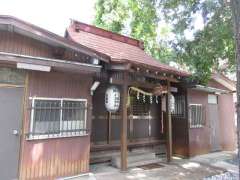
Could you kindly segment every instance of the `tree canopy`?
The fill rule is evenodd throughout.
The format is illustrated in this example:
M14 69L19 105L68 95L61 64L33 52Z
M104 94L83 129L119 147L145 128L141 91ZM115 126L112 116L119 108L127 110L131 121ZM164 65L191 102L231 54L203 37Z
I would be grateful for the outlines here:
M100 27L119 33L124 34L143 41L147 52L160 61L165 63L174 62L194 73L195 77L202 83L206 83L213 71L220 71L224 73L231 73L235 71L235 45L233 35L231 9L227 1L219 0L97 0L95 7L96 11L95 24ZM196 22L197 18L202 21ZM202 28L196 28L197 25Z

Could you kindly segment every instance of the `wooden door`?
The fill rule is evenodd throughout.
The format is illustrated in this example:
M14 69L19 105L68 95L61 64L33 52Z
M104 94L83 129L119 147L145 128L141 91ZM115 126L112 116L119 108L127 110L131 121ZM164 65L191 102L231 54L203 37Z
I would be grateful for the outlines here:
M210 126L210 139L211 151L217 151L221 150L220 145L219 126L219 114L218 109L217 96L215 95L210 95L208 98L208 115Z

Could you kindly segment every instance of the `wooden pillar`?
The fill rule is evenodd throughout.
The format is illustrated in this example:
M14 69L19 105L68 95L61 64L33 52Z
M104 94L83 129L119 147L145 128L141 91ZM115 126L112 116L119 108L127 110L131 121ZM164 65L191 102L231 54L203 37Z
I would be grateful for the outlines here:
M167 81L167 102L166 100L167 106L166 105L167 115L167 160L169 163L172 159L172 120L171 115L170 102L171 88L170 81Z
M111 131L112 127L111 122L111 112L108 112L108 144L111 144Z
M127 74L125 71L124 74L122 89L121 97L122 107L122 112L121 133L121 171L126 171L127 169L127 107L128 91L127 78Z

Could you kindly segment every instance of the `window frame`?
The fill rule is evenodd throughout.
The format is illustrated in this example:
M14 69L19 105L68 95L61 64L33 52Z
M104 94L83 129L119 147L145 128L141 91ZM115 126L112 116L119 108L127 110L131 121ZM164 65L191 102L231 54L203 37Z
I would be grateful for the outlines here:
M31 103L32 108L31 109L30 126L29 130L31 131L29 132L33 132L34 120L34 110L35 100L46 100L60 101L61 108L60 109L60 119L59 117L60 123L60 133L48 134L38 135L30 134L28 138L27 138L28 140L41 139L59 138L66 137L86 136L89 135L88 132L86 132L82 134L75 134L74 136L73 132L71 135L63 135L63 131L62 133L61 131L63 124L63 116L62 118L63 112L63 101L70 101L81 102L85 102L85 113L84 111L85 117L84 121L85 129L87 129L87 115L88 111L87 106L87 99L83 99L65 98L59 98L41 97L31 97L29 98L32 102Z
M201 128L205 127L206 123L205 120L206 120L204 112L204 105L202 104L195 104L191 103L193 104L189 104L189 128L193 129L196 128ZM190 124L193 122L192 119L191 113L192 115L191 110L191 106L201 106L202 112L201 111L202 115L202 123L200 124L194 125Z
M214 94L208 94L208 104L218 105L218 95ZM209 98L211 97L215 97L214 98L215 101L213 102L212 100L214 99Z
M185 118L186 116L186 111L187 113L186 108L186 96L182 94L178 95L180 94L171 94L173 95L175 99L174 112L171 112L172 117L181 118ZM183 110L182 111L182 113L178 113L175 111L179 110L180 111L179 109ZM184 106L181 106L181 102L182 104Z

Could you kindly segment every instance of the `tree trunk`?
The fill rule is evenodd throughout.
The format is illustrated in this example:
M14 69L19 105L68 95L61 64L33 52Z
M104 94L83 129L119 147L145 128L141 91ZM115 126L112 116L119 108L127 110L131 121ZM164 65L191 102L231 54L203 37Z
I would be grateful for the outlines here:
M236 105L237 113L237 132L238 148L239 151L240 147L240 110L240 73L240 0L231 0L231 5L233 16L233 25L235 34L236 48L236 53L237 75L237 107ZM240 154L238 150L238 156L239 174L239 178L240 176Z

